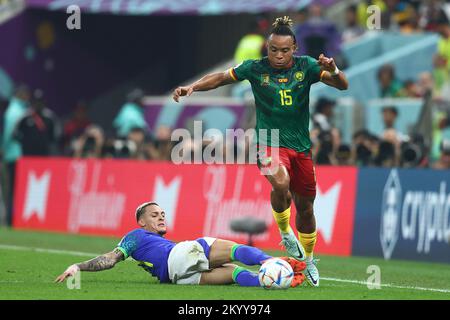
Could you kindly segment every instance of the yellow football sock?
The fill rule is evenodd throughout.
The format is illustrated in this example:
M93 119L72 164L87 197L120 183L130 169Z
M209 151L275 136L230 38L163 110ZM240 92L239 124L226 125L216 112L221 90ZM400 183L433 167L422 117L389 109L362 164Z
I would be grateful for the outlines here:
M279 231L286 233L290 231L290 217L291 213L290 211L290 207L284 211L280 213L272 209L272 212L279 229L281 230Z
M314 232L309 234L303 233L298 232L299 238L299 240L303 247L305 251L306 257L308 258L312 257L312 256L314 249L315 244L317 239L317 234L315 230Z

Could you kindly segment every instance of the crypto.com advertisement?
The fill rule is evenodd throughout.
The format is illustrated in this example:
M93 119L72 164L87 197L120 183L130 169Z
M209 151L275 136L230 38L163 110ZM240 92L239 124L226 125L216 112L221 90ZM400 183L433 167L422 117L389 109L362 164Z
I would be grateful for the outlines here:
M254 245L266 249L279 249L280 236L271 212L270 199L271 186L255 165L176 165L166 162L147 162L123 160L88 160L25 158L18 162L13 227L80 234L105 235L121 237L137 226L134 213L139 203L154 200L165 210L168 230L167 238L176 241L188 240L203 236L209 236L233 240L242 243L248 242L248 234L231 232L230 225L232 220L250 216L264 221L268 228L266 232L253 237ZM357 169L350 167L340 168L318 167L316 171L318 183L315 210L318 234L316 253L351 255L353 224ZM295 209L292 204L291 226L295 225Z
M449 172L420 169L376 169L366 168L359 171L358 191L353 244L353 254L357 255L382 257L386 259L403 259L442 262L450 262L450 247L448 243L450 236L450 176Z

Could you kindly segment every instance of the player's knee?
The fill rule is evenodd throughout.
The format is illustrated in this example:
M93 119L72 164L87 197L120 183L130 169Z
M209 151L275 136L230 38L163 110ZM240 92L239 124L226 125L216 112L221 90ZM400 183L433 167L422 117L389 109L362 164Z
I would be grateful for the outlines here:
M289 178L282 178L278 179L274 179L272 183L272 187L274 192L279 193L287 193L289 190L290 181Z
M314 213L313 204L307 203L309 204L303 205L298 209L299 214L303 216L304 217L310 217L314 215Z

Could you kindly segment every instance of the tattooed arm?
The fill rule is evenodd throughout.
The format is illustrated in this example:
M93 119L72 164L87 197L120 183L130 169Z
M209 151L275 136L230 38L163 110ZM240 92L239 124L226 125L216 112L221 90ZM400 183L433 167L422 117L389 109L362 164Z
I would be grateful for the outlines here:
M80 263L72 265L66 269L66 271L58 277L56 278L55 282L63 282L67 278L74 275L80 271L100 271L109 269L113 268L115 264L123 260L124 260L124 254L117 248L111 252L102 255L90 260Z

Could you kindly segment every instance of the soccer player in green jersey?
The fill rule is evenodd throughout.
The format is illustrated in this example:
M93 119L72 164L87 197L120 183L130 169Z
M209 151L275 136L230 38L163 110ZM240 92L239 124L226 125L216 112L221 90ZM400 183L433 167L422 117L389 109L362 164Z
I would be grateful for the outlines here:
M271 197L272 212L279 228L284 246L289 254L299 260L306 260L307 267L304 273L309 284L315 287L319 286L319 273L313 255L313 251L316 241L316 223L313 211L313 205L316 193L316 183L314 167L312 160L309 132L309 93L311 85L320 81L339 90L347 90L348 82L343 72L339 70L333 59L320 55L317 60L308 56L294 56L297 46L295 35L291 30L292 22L287 16L277 19L267 41L268 56L255 60L247 60L235 67L223 72L209 74L190 85L176 88L173 93L173 99L178 102L181 96L189 96L196 91L206 91L238 81L246 80L250 82L255 99L257 120L256 127L258 148L266 144L265 152L258 151L258 166L262 169L268 163L276 163L277 170L265 175L272 186ZM257 135L262 128L272 133L275 128L279 131L278 145L271 144L272 138L267 134L267 143ZM296 224L298 240L290 226L290 208L292 199L297 209Z

